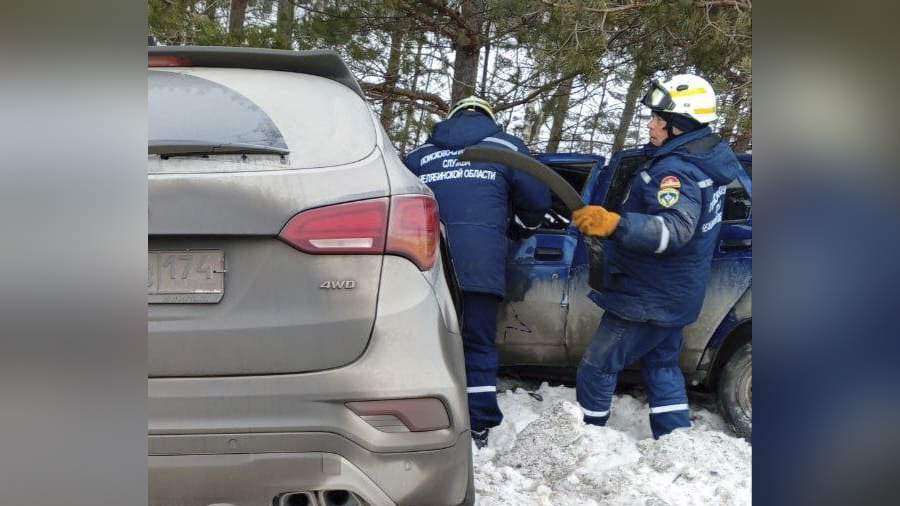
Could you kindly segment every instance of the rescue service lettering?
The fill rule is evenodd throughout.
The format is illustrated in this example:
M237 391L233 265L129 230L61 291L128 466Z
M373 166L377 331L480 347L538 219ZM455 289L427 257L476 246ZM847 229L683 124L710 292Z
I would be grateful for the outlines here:
M704 234L708 232L719 223L721 222L723 218L721 212L718 212L715 217L706 223L702 225L701 229Z
M471 165L471 162L467 161L462 161L455 159L446 159L442 161L442 168L466 167Z
M726 193L727 187L723 185L724 186L719 186L715 193L712 196L708 210L708 212L713 212L716 208L719 201L722 196Z
M702 225L701 229L703 233L707 233L723 220L722 208L722 203L721 199L725 194L727 190L726 186L719 186L713 195L707 212L715 213L715 216L710 220Z
M449 156L453 156L461 154L464 151L461 149L459 150L442 150L423 156L420 161L420 165L424 166L426 164L436 159L443 158Z
M420 180L426 184L434 182L463 178L491 180L492 181L496 179L496 172L492 170L476 169L458 169L421 175Z

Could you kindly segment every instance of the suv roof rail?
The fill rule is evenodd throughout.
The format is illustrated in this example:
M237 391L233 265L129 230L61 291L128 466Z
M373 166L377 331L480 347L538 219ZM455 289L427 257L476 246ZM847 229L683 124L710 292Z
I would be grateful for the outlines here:
M332 50L317 50L299 51L256 48L205 46L156 46L147 48L150 56L173 56L184 57L191 61L191 66L204 67L237 68L294 72L319 76L335 81L348 87L365 100L365 96L358 82L338 54Z

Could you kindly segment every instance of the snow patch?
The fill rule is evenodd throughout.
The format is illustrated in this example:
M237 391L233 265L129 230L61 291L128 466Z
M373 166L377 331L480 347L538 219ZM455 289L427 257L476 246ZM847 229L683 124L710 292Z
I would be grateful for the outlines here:
M579 443L586 430L581 420L581 411L577 406L567 401L559 401L544 414L529 424L518 434L511 450L499 456L497 460L499 465L515 468L523 475L533 479L545 479L551 482L559 481L573 472L583 456L585 447Z
M498 401L504 413L504 423L491 430L488 448L475 451L475 484L478 506L538 505L546 506L605 505L750 505L752 485L752 447L743 440L730 435L723 420L715 413L692 407L692 428L678 430L658 440L652 440L645 403L632 395L619 395L614 398L611 417L607 428L584 425L573 388L551 387L544 382L534 394L520 388L498 394Z

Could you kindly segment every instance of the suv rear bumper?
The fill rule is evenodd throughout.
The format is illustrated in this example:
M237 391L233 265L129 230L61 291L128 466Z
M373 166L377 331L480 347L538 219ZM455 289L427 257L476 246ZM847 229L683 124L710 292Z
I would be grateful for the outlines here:
M466 493L471 455L462 346L449 294L439 266L424 275L411 263L403 258L384 256L376 320L369 345L361 357L347 366L317 372L260 376L169 378L149 379L150 503L155 505L270 504L273 497L283 492L321 489L339 481L373 504L459 504ZM376 429L344 405L348 401L413 398L434 397L442 401L450 421L448 428L419 432L386 432ZM324 471L336 467L343 472L336 475Z
M376 453L368 451L343 437L328 433L296 434L159 436L150 437L149 478L150 506L204 506L221 503L243 506L272 506L272 499L285 492L328 490L345 490L356 494L372 506L385 505L459 504L464 501L471 457L471 443L467 433L459 437L453 446L439 450L397 453ZM170 451L176 447L188 449L197 453L172 455L156 453Z

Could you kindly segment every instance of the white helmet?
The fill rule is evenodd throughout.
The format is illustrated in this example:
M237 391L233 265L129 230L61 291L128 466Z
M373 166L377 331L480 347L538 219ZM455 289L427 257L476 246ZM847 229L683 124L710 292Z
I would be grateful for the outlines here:
M702 124L707 124L717 119L716 108L716 96L711 84L703 78L692 74L682 74L673 76L670 80L663 82L653 80L649 90L640 102L652 110L687 116Z

